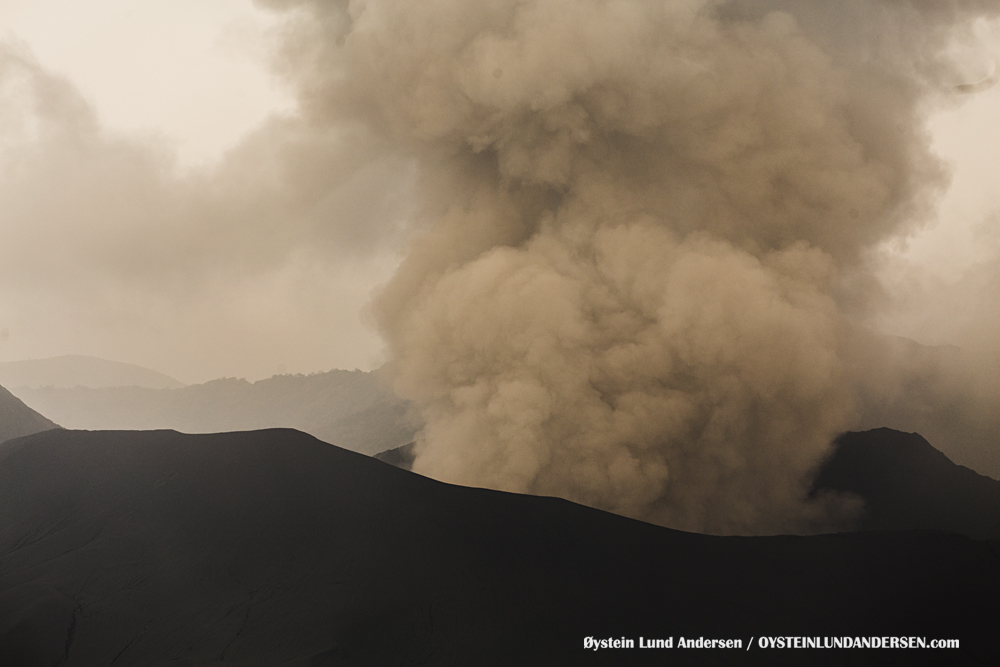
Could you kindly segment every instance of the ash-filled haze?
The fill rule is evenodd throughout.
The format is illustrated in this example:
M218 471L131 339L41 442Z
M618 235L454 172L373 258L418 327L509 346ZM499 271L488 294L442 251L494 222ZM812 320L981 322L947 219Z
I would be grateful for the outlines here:
M926 365L921 356L898 354L876 329L926 342L963 344L986 360L995 357L1000 276L1000 217L979 151L994 140L990 119L1000 107L995 79L1000 55L999 4L982 0L675 0L490 0L368 1L258 0L227 39L268 62L278 94L241 115L246 128L207 153L136 131L89 97L24 36L0 43L0 306L0 360L77 353L141 363L184 380L371 365L387 358L399 394L417 403L427 423L417 446L415 470L446 481L557 496L674 527L726 534L816 530L839 526L855 508L834 498L806 500L808 477L837 433L858 423L866 403L889 404ZM994 409L1000 389L964 376L948 384L976 393L977 411ZM359 325L362 307L378 335Z
M563 497L672 526L716 532L799 530L835 519L838 510L804 501L806 479L835 434L854 419L858 349L868 342L853 322L879 301L869 269L873 247L924 225L948 173L931 152L926 116L966 87L964 65L948 48L974 39L972 22L995 4L924 2L664 2L565 0L411 3L374 0L345 3L281 2L303 8L299 33L285 51L286 70L302 91L303 113L318 123L354 120L418 159L421 214L428 225L374 305L375 317L388 343L400 393L421 405L427 422L413 469L450 481Z
M378 149L353 128L309 126L296 117L290 96L266 69L280 17L243 2L95 0L92 4L53 0L27 3L3 1L0 10L0 80L0 361L83 354L144 365L191 383L223 376L266 377L278 373L379 366L383 345L358 318L373 288L389 277L398 262L411 165Z

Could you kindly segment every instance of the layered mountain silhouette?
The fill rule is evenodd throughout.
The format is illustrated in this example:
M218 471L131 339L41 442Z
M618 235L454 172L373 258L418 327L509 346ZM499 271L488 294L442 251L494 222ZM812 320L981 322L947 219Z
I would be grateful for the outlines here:
M7 440L59 427L57 425L37 412L29 408L20 400L0 385L0 443Z
M177 388L185 385L178 380L153 370L136 365L81 355L64 355L45 359L0 362L0 384L12 388L30 387L34 388L45 387L62 388L85 387L93 388L112 387Z
M868 532L807 537L711 537L669 530L552 498L533 497L443 484L333 446L292 430L186 436L175 432L43 432L0 444L0 665L325 665L936 664L997 664L995 601L1000 593L1000 558L991 544L940 531ZM748 643L761 636L959 638L961 650L768 650ZM641 638L740 638L741 649L584 649L585 638Z
M294 428L341 447L369 454L412 441L420 424L407 402L397 398L378 372L334 370L310 375L280 375L252 383L242 379L229 378L173 389L157 389L134 387L84 388L19 388L13 390L24 402L67 428L97 430L142 430L171 429L191 433L207 433L280 427Z

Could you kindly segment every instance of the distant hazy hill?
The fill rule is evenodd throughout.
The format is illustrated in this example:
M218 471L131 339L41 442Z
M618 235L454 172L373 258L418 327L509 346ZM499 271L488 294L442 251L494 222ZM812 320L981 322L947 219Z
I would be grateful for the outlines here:
M155 389L131 387L93 388L17 388L12 391L34 409L50 416L66 428L95 430L114 429L132 430L171 429L191 433L204 433L282 427L296 428L323 440L354 451L370 454L412 441L419 426L408 412L409 404L397 398L376 372L335 370L311 375L281 375L253 383L240 379L222 379L175 389Z
M57 430L0 445L0 665L235 666L283 665L290 667L413 665L481 667L615 665L1000 665L995 608L1000 595L1000 559L989 544L937 531L892 531L813 536L715 537L673 531L559 500L448 485L400 470L289 430L192 436L168 432L78 432ZM761 636L961 638L961 650L772 650L748 642ZM744 645L733 649L639 649L638 638L739 638ZM634 649L584 650L587 636L633 638Z
M0 385L0 442L19 437L59 427L58 426L27 406L21 401Z
M113 387L177 388L185 385L173 378L152 370L131 364L78 355L66 355L44 359L4 362L0 363L0 384L10 388L30 387L34 388L43 387L70 388L79 386L92 388Z

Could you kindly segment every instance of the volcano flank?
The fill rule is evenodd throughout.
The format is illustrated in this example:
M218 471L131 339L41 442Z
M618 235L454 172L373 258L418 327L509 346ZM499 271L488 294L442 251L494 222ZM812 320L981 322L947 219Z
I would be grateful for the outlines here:
M0 385L0 443L10 439L51 429L58 428L56 424L30 408Z
M186 436L172 431L134 432L47 431L0 444L0 665L509 665L664 664L799 664L810 656L799 650L583 650L586 637L698 637L748 640L762 636L878 636L959 638L962 649L947 651L948 664L989 664L995 657L995 618L985 613L1000 595L1000 566L995 545L940 531L869 532L821 536L715 537L674 531L555 499L447 485L333 446L291 429ZM829 664L939 663L942 651L809 651Z

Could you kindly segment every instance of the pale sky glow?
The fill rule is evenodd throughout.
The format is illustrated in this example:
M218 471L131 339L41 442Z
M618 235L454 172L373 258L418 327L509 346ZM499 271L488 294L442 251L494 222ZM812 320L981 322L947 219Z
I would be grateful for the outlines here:
M1000 191L996 185L1000 167L1000 133L997 129L997 120L1000 116L1000 84L970 96L958 95L956 107L935 113L928 123L934 150L950 168L950 186L939 202L937 219L912 238L890 243L886 254L891 260L881 275L896 303L875 323L882 330L933 345L944 344L990 348L991 327L983 325L983 320L990 320L1000 304L994 302L995 287L989 287L1000 252ZM966 53L970 82L979 80L1000 69L1000 24L979 21L975 35L979 40Z
M240 199L252 200L254 191L218 194L241 170L254 169L265 179L272 168L265 132L231 176L219 175L210 187L219 201L187 220L163 206L202 207L197 185L185 185L184 174L193 169L209 176L226 152L273 117L294 116L294 96L270 71L270 58L282 17L243 0L0 0L0 39L31 55L45 73L64 77L94 112L106 141L127 140L152 170L163 155L171 159L175 183L166 183L145 212L139 190L147 180L130 185L101 172L110 155L85 157L81 173L64 171L65 160L58 158L46 168L69 180L56 195L33 197L12 181L8 198L23 202L0 212L6 238L24 239L21 247L1 249L14 258L34 253L44 260L0 283L0 357L2 361L82 353L143 365L191 383L230 375L254 380L283 372L316 372L340 367L370 369L383 364L381 342L361 316L373 290L392 275L399 257L399 244L356 247L366 222L351 220L356 211L385 210L384 169L358 164L320 205L343 228L348 251L312 249L310 223L294 223L286 232L265 219L251 220L256 205L239 214ZM180 247L218 247L216 259L171 250L160 239L172 226L182 231L169 240ZM121 208L121 200L135 197L139 206ZM128 276L141 269L142 283Z
M106 127L131 134L150 135L164 141L176 150L180 165L187 166L210 162L271 113L292 110L292 97L267 71L269 33L279 21L274 14L256 8L247 0L56 0L0 0L0 36L24 41L46 70L67 76L89 102L93 104Z
M992 212L1000 209L1000 193L996 188L997 175L1000 171L1000 132L995 131L1000 111L1000 87L994 87L968 101L963 107L939 114L929 124L935 139L934 148L953 168L951 188L940 203L940 223L911 241L910 255L913 259L934 266L945 278L956 279L970 263L981 261L991 256L993 250L984 235L985 218Z
M914 260L932 267L946 279L955 280L968 265L989 258L994 250L985 239L983 226L986 218L993 211L1000 210L1000 195L995 186L1000 167L1000 134L997 130L997 119L1000 115L1000 86L995 85L990 89L961 100L961 106L937 114L930 121L929 128L934 138L934 150L952 167L952 181L950 189L940 204L940 223L911 241L908 254ZM990 56L994 59L993 68L1000 66L1000 26L979 22L982 52L973 54L970 78L989 76Z
M193 221L187 233L192 247L227 248L232 255L218 267L182 276L175 266L154 279L145 275L156 262L151 233L176 223L164 209L216 211L205 192L162 195L161 222L142 222L132 212L110 221L99 206L71 226L63 249L60 223L30 236L37 205L12 184L9 205L0 190L0 234L21 243L25 254L58 247L68 276L76 262L87 270L70 278L51 277L52 285L23 288L15 278L0 276L0 361L71 354L87 354L143 365L192 383L227 375L257 379L281 372L314 372L337 367L370 369L383 363L382 343L362 314L372 292L394 273L403 245L395 229L405 227L407 168L373 160L369 167L333 166L346 174L322 201L309 200L309 209L285 231L268 222L243 221L242 213L199 214L219 228ZM0 0L0 40L28 50L44 72L64 77L93 110L104 134L159 149L174 160L167 170L176 178L217 168L226 152L257 129L263 138L240 149L252 156L240 163L265 169L268 151L264 125L270 119L295 117L293 93L268 70L281 18L246 0ZM970 268L1000 256L1000 131L1000 84L934 116L930 124L936 150L953 168L951 189L941 202L939 221L901 247L887 251L886 281L900 297L900 305L878 323L883 329L930 343L958 342L946 327L927 324L955 305L946 290L963 280ZM74 255L74 251L105 232L118 238L133 224L137 240L121 242L121 248ZM991 52L1000 58L1000 27L982 24L979 59ZM130 276L129 262L140 264L135 284L111 286L112 265ZM354 216L383 216L370 235ZM328 234L322 220L339 220ZM314 237L329 245L310 250ZM185 256L176 266L203 260ZM929 291L914 297L914 283ZM272 246L282 246L272 257L263 257ZM254 267L249 274L238 273L243 264ZM66 212L54 211L52 220L66 218ZM62 192L38 198L60 200ZM63 163L54 157L49 171ZM299 186L282 181L276 188Z

